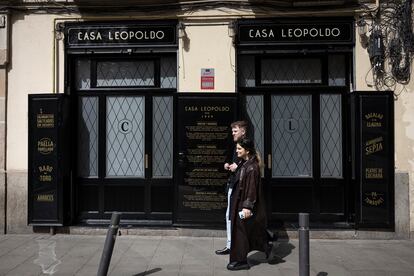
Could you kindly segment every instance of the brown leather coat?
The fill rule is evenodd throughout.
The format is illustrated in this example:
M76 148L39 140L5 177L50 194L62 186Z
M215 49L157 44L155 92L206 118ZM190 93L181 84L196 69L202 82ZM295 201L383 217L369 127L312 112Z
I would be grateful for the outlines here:
M230 214L232 234L231 239L231 243L230 262L237 261L246 261L248 252L255 250L266 251L268 239L266 231L267 223L265 205L261 182L260 170L257 159L254 157L244 163L238 171L238 182L236 183L231 196L231 205ZM240 219L238 213L244 208L250 209L253 213L253 216L245 220Z

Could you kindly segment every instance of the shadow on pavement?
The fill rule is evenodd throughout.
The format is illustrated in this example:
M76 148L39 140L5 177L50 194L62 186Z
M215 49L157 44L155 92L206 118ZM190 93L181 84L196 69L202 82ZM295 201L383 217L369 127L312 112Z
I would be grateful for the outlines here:
M158 272L162 270L161 268L155 268L144 272L133 275L134 276L141 276L150 275L150 274Z
M289 255L290 255L295 246L288 241L290 240L286 240L282 241L278 241L273 243L273 247L272 252L270 255L269 259L266 259L265 254L262 252L257 252L249 256L248 257L248 261L251 266L253 266L257 265L261 263L268 263L272 265L274 265L285 262L284 258ZM322 274L318 276L325 276Z

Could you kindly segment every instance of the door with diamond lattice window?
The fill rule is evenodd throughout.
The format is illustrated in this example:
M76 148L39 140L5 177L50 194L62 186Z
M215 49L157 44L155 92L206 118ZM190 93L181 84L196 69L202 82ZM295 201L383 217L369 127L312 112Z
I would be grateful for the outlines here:
M173 172L173 96L154 96L140 95L128 96L101 95L97 96L84 96L78 97L78 115L77 126L78 139L77 162L77 178L78 212L81 220L105 219L109 217L111 212L118 211L123 213L122 218L133 220L164 219L171 219L173 186L172 182Z
M313 93L299 92L297 93L287 93L253 94L244 96L246 115L252 126L252 134L258 150L261 154L266 166L264 170L264 179L268 197L267 199L270 218L272 223L291 221L296 221L298 212L305 212L310 213L313 221L328 222L326 221L341 222L346 220L347 210L347 193L345 172L345 135L343 110L343 93Z
M176 60L174 55L160 55L156 57L111 59L105 58L81 58L73 60L75 76L74 84L76 88L73 94L77 119L75 124L76 142L75 173L76 177L75 190L77 219L83 223L97 223L108 220L114 211L122 212L122 220L129 224L142 223L171 224L173 204L173 135L174 93L176 89Z

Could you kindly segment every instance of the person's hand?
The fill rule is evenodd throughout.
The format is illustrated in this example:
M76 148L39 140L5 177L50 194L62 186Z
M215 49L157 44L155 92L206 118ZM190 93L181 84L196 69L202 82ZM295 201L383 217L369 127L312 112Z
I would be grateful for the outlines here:
M251 210L244 208L243 207L242 211L244 214L245 219L247 219L251 217L252 215L252 214Z
M226 170L230 170L230 166L229 163L225 163L224 166L225 171Z
M229 165L229 170L232 170L230 171L235 172L238 166L236 165L238 164L232 163L233 164Z

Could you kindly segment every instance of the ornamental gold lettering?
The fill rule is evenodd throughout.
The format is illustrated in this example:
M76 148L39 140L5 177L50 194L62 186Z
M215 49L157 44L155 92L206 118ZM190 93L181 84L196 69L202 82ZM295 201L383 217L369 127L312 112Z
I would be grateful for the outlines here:
M374 139L373 139L366 142L365 146L365 154L368 155L372 154L373 153L378 152L383 150L383 137L379 137Z
M376 192L365 193L366 196L364 200L364 202L368 204L369 205L374 206L378 206L383 204L384 202L383 194L380 194Z
M39 177L39 181L44 182L51 182L53 178L51 177L53 176L49 174L52 173L53 169L53 166L47 165L41 165L43 166L38 166L38 169L40 173Z
M365 177L368 179L382 179L383 177L383 168L366 168L365 171Z
M372 112L367 114L366 113L365 118L368 120L374 118L382 120L384 115L380 113Z
M39 177L39 181L44 182L51 182L52 180L52 176L50 175L40 175Z
M50 153L54 150L54 142L49 138L43 138L39 140L37 144L38 150L39 153L46 155Z
M40 173L51 173L53 170L53 166L47 165L43 165L38 167Z
M198 111L198 107L196 106L185 106L185 111L190 111L194 112Z
M230 111L230 108L227 106L202 106L200 111L207 112L226 112Z
M37 114L37 128L53 128L54 126L54 114Z
M377 122L375 121L373 122L367 122L366 126L369 128L371 128L382 127L382 123L381 122Z
M367 120L366 125L369 128L373 128L382 127L382 123L381 120L382 120L384 115L380 113L372 112L365 115L365 119Z
M54 195L50 194L41 194L37 195L37 201L42 202L53 202L54 200Z
M383 149L383 144L381 143L376 143L378 144L373 144L366 147L366 153L364 154L368 155L372 154L376 152L382 151Z
M385 199L381 198L374 200L367 198L365 198L365 202L370 205L374 206L378 206L382 204L383 204L384 200Z

